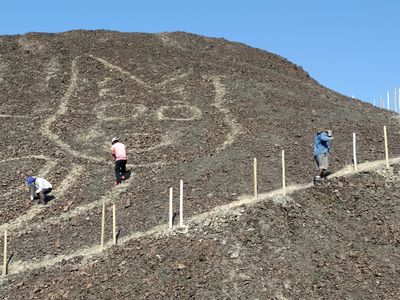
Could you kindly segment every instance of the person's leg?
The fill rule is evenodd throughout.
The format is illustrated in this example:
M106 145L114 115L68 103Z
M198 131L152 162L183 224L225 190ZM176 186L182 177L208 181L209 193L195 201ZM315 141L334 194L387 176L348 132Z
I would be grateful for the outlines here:
M122 180L125 180L126 168L127 160L122 160L121 163L121 174L122 172L121 176Z
M120 184L122 181L122 165L120 160L119 160L115 162L115 170L116 180L116 184Z
M44 189L43 192L45 196L45 204L47 204L48 199L47 195L52 191L52 188L47 188L49 189Z
M44 205L46 204L46 197L44 192L43 190L39 192L39 196L40 202L43 206Z
M325 178L327 175L327 170L329 165L328 162L328 154L326 153L319 156L320 165L321 171L320 169L320 174L321 178Z
M320 157L318 156L314 156L314 158L318 172L317 176L313 178L315 179L313 180L321 180L321 175L323 170L321 169L320 164Z

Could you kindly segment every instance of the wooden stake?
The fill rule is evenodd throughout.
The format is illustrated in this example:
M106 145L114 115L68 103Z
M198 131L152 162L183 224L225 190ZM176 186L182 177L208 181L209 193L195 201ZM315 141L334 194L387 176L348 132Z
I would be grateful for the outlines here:
M169 228L172 229L173 227L173 189L174 188L170 187L169 204Z
M356 149L356 133L353 133L353 160L354 166L354 170L356 173L358 168L357 165Z
M115 245L117 244L117 240L116 225L116 206L114 203L112 208L113 210L113 244Z
M390 102L389 95L389 91L387 91L387 109L390 110Z
M3 261L3 270L2 275L4 278L7 274L7 243L7 230L5 230L4 233L4 244Z
M257 176L257 158L254 158L253 167L253 174L254 190L254 197L257 198L258 198L258 193Z
M105 250L104 249L104 240L105 224L105 203L103 200L102 211L101 228L101 251Z
M384 127L384 135L385 151L386 165L386 169L387 168L391 167L389 165L388 145L387 136L387 130L385 125Z
M383 103L382 94L380 97L380 108L383 108L384 107Z
M180 215L179 227L183 227L183 180L180 180L180 204L179 217Z
M397 100L396 97L397 99L396 94L396 87L394 87L394 112L397 112Z
M285 175L285 153L283 149L282 152L282 182L283 192L283 196L286 196L286 192Z

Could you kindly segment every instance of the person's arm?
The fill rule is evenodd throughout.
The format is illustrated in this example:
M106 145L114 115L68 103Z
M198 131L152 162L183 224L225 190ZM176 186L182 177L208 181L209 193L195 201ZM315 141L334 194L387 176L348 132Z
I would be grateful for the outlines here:
M326 134L321 134L320 138L321 138L322 141L329 141L333 139L333 137L330 137Z
M115 153L115 149L112 145L111 150L111 154L114 159L116 159Z
M38 183L35 190L35 193L38 194L44 189L43 184L39 183Z

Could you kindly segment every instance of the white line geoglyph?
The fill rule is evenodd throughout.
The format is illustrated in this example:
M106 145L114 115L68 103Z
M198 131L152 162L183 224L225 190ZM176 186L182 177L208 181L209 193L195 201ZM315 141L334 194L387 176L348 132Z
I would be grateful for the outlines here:
M31 156L27 156L12 158L2 160L0 163L17 161L34 159L41 160L45 160L46 162L42 168L38 173L39 176L44 177L46 176L51 169L55 166L57 162L55 161L51 161L50 158L46 157L42 155L29 155ZM0 198L4 198L6 199L13 194L17 190L23 190L24 186L25 185L21 185L18 187L8 192L4 193L0 195Z
M45 121L42 128L42 132L44 136L55 142L56 145L74 157L84 158L90 161L94 161L99 163L111 165L113 163L105 159L94 157L73 149L70 145L61 140L60 137L51 130L51 126L58 118L67 113L67 111L70 99L77 88L79 73L77 63L83 57L76 57L72 62L70 83L66 92L62 98L58 110ZM236 120L233 115L225 105L225 98L226 90L219 77L214 76L209 78L211 78L215 91L215 97L213 106L217 108L224 116L224 121L230 129L222 145L215 150L218 152L224 150L233 143L236 137L241 131L241 126ZM149 85L142 80L123 69L110 63L103 59L90 55L88 56L98 61L111 70L116 71L127 76L134 81L145 86ZM167 137L158 145L152 146L142 151L151 151L158 148L171 145L172 141L171 137ZM155 162L137 165L137 167L147 167L164 165L165 163L159 161ZM186 76L188 75L185 73L173 78L174 81ZM163 85L168 82L164 80L161 84Z
M107 204L115 201L119 195L129 187L129 183L125 183L120 189L113 189L107 193L97 201L92 202L88 204L79 206L72 210L42 221L41 224L29 224L29 221L33 219L39 213L39 209L35 207L23 215L5 224L0 225L0 230L7 228L10 230L19 228L25 230L40 229L46 226L42 225L60 224L63 221L68 220L99 207L103 202ZM66 92L62 98L58 109L44 123L42 127L44 136L56 143L56 145L74 157L84 158L92 161L101 162L108 164L113 164L107 161L86 155L83 153L75 150L69 145L61 140L60 137L51 130L51 126L59 118L67 112L70 99L77 89L79 78L78 61L82 57L77 57L72 61L70 83ZM241 132L241 126L237 122L229 110L224 106L226 90L219 77L215 76L211 77L215 93L214 103L212 105L218 109L224 116L224 121L230 129L226 139L216 151L221 151L233 143L236 136ZM43 260L33 264L29 262L18 261L12 264L10 268L10 273L14 274L44 266L51 266L64 259L69 259L81 255L86 259L100 253L98 245L82 248L71 253L54 257L47 257ZM60 185L58 195L62 195L68 190L83 171L83 167L79 166L75 166L66 178ZM148 85L142 80L117 66L113 65L105 60L92 56L88 56L98 61L111 70L120 72L136 82L144 86ZM167 226L161 225L144 232L136 232L129 236L120 239L120 243L123 244L132 239L153 234L163 234ZM156 85L163 86L186 77L189 73L183 73L173 76ZM224 210L228 209L227 205L215 208L211 211L191 218L193 222L203 216L208 216ZM150 151L159 147L169 145L173 142L167 135L162 140L160 145L152 146L147 149L135 150L138 151ZM47 169L41 171L41 176L55 167L56 161L49 161L47 164ZM201 117L201 111L194 111L195 118ZM137 167L153 165L161 165L157 162L153 164L134 165ZM51 160L43 156L32 156L29 158L34 158ZM14 158L3 161L18 160L25 158ZM247 201L239 200L240 206ZM229 208L234 207L234 203L230 203ZM290 186L286 189L290 192ZM108 248L112 244L107 244Z
M43 210L36 205L29 210L25 213L12 220L7 223L0 225L0 232L2 232L6 229L10 232L14 231L17 229L25 230L31 228L28 222L32 220L38 214ZM84 168L80 166L75 165L70 172L66 177L60 184L57 189L57 196L62 197L65 193L74 183L82 173ZM49 164L46 164L44 169L38 173L43 177L52 169L54 168L57 163L56 161L50 161ZM54 200L46 205L50 206L54 205L56 200ZM45 223L42 220L40 223L41 224Z
M215 103L212 105L219 109L224 115L224 119L225 123L229 126L231 130L229 131L225 140L220 147L215 150L219 152L225 149L229 146L234 142L237 135L241 133L242 127L236 120L233 115L228 108L225 107L225 99L226 91L225 86L221 82L221 78L214 76L210 78L213 83L215 91Z
M33 224L27 225L23 227L26 230L30 230L37 229L39 230L44 229L47 227L42 225L53 225L60 224L64 221L68 221L72 218L76 217L93 210L98 207L100 207L103 203L108 204L116 202L121 193L125 192L130 185L129 183L125 182L118 189L114 188L109 191L98 200L89 203L84 205L81 205L72 210L63 213L57 216L52 217L41 221L40 224L35 223Z

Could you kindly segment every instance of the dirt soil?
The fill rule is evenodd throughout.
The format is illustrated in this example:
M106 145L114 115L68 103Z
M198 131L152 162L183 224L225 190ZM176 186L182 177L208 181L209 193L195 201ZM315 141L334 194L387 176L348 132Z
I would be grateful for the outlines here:
M253 157L258 158L259 194L279 188L281 184L281 150L285 149L287 184L309 184L315 172L312 159L313 135L319 129L332 129L334 137L331 167L333 172L352 163L352 133L357 132L358 162L384 159L383 124L388 128L390 157L400 156L400 130L398 117L387 111L339 94L320 85L300 67L276 55L241 44L184 33L139 34L102 31L73 31L60 34L32 34L0 37L0 231L8 229L9 275L1 281L0 294L4 299L119 299L156 298L237 299L241 298L278 299L378 299L396 299L398 294L398 247L399 241L397 168L385 173L363 173L353 177L333 179L326 184L298 191L285 198L278 198L235 210L225 216L211 217L189 225L187 232L164 235L160 233L167 223L169 187L174 187L174 198L179 199L179 179L185 182L185 220L252 194ZM132 176L118 189L114 188L113 165L109 152L111 140L115 135L127 145ZM45 209L31 202L23 180L29 175L37 175L48 179L54 186L53 197ZM102 202L107 203L106 240L111 240L111 204L116 203L119 237L124 243L119 247L108 246L103 256L98 253Z

